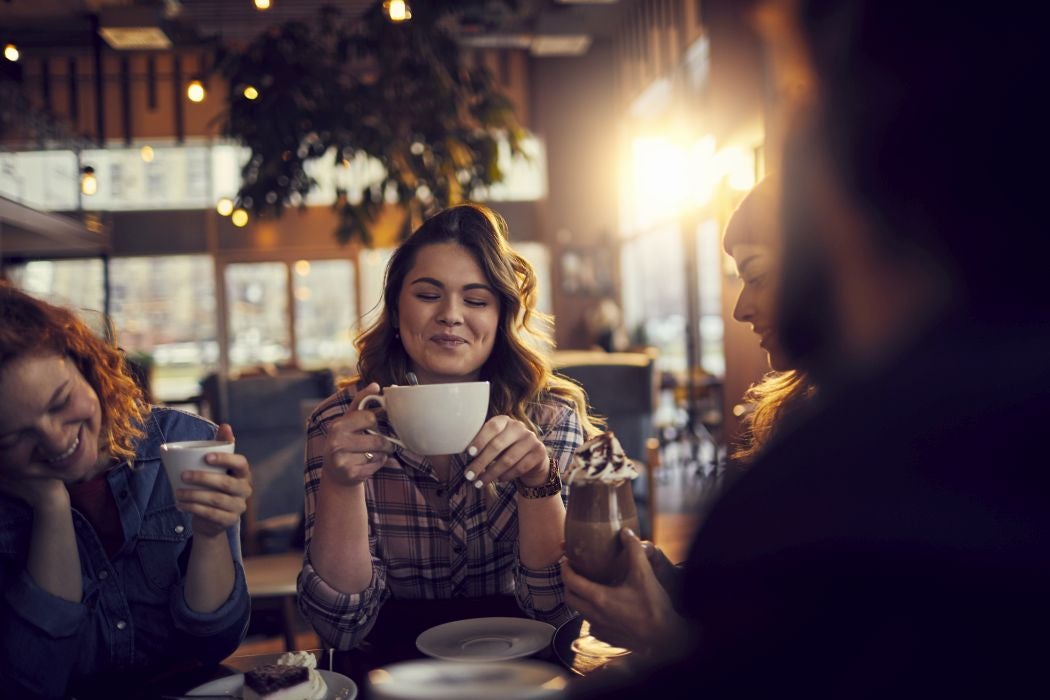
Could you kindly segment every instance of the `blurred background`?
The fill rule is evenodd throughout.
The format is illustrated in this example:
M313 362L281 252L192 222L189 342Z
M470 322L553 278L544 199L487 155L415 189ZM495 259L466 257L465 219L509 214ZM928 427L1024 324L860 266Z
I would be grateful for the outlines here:
M374 314L386 262L399 241L431 211L463 199L483 200L507 218L513 245L537 267L541 307L555 318L555 367L582 383L647 476L635 486L648 534L679 550L685 547L706 484L716 477L745 408L739 397L768 367L754 335L730 316L740 283L719 242L725 222L746 191L776 164L783 81L771 75L754 3L731 0L466 0L459 2L262 0L0 0L0 274L31 293L75 307L125 349L155 401L231 422L256 474L257 494L249 520L248 552L280 551L294 542L294 519L301 510L302 432L308 412L355 366L354 336Z

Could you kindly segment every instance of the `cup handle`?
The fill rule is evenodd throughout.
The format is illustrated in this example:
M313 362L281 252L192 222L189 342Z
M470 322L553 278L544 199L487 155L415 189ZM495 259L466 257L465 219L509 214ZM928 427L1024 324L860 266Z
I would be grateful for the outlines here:
M367 409L373 404L377 404L385 410L385 401L383 396L379 395L371 395L364 398L359 406L359 410ZM381 433L373 429L367 428L364 431L370 434L381 437L407 450L408 449L403 442L398 439Z

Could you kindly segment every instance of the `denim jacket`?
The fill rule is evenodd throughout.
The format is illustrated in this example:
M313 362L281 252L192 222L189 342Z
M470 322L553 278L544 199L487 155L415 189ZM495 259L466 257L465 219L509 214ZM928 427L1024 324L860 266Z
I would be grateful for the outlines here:
M217 426L202 418L178 410L156 407L146 419L145 435L136 446L135 467L123 464L108 473L107 481L117 503L125 536L123 544L111 561L88 521L74 508L73 519L81 565L83 596L78 604L54 596L38 587L25 570L32 520L31 510L22 502L0 494L0 695L7 697L61 697L72 687L96 674L149 667L189 660L217 663L230 654L244 638L251 609L241 561L238 527L230 528L228 535L236 563L234 588L228 600L212 613L192 612L184 599L184 584L192 534L192 517L175 509L173 494L160 459L160 445L167 441L213 439Z

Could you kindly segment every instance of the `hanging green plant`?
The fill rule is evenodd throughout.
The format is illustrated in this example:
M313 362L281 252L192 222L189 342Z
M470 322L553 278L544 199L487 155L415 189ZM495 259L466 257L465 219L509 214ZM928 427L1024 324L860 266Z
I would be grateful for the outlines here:
M243 169L238 203L258 216L277 216L288 206L302 206L308 193L318 184L307 172L307 163L329 157L337 170L336 208L341 218L335 236L342 244L356 238L370 245L370 226L384 205L405 207L408 227L436 210L464 200L476 189L502 181L497 151L504 140L514 155L523 154L520 143L526 134L515 116L513 105L483 65L468 65L453 32L460 20L508 3L476 2L414 2L412 21L396 24L389 21L379 3L359 17L345 18L331 6L321 11L315 24L292 21L272 28L241 50L223 49L216 66L229 85L229 105L223 116L225 133L250 149L252 155Z

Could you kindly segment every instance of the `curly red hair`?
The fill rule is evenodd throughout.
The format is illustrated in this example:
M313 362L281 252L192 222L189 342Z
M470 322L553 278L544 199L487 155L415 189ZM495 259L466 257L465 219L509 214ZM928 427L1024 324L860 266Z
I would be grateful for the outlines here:
M120 460L133 459L135 440L144 435L141 426L149 410L144 394L129 372L122 352L99 337L69 310L39 300L15 288L8 283L0 280L0 371L16 358L53 354L70 358L97 394L101 405L102 417L100 451Z

